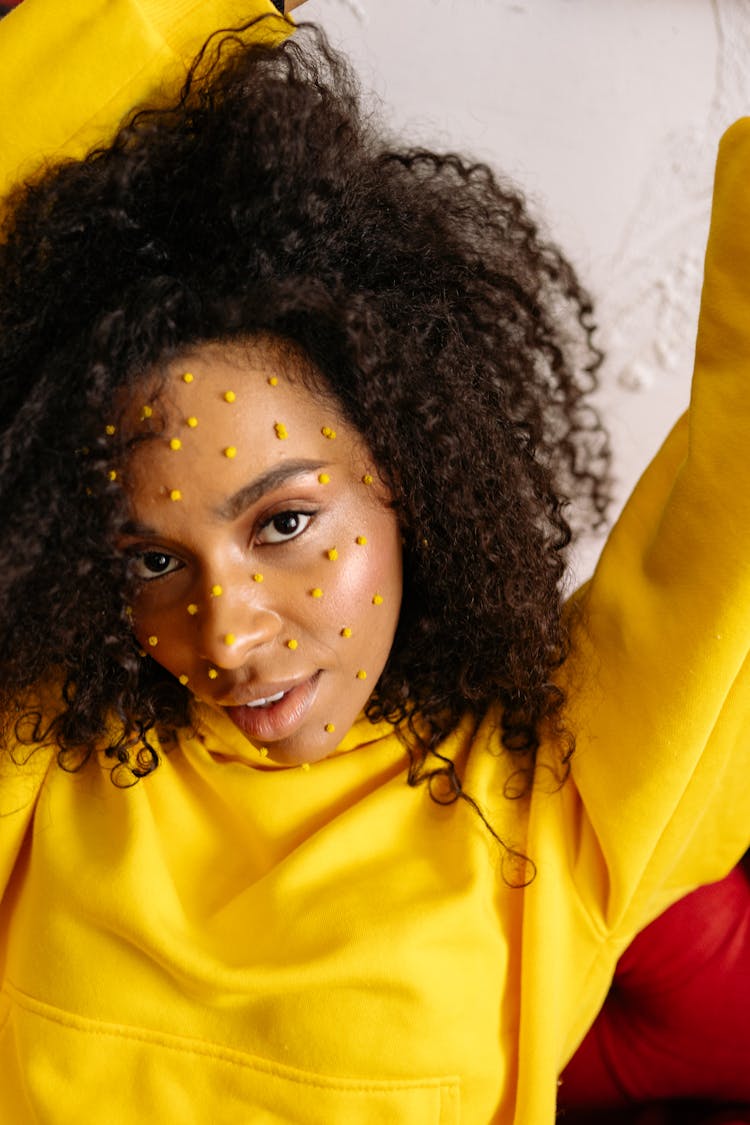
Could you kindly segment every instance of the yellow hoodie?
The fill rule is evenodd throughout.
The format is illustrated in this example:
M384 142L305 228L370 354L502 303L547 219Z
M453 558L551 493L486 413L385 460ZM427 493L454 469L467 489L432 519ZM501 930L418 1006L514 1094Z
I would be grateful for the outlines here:
M461 724L444 747L499 834L534 858L539 874L526 890L512 889L502 879L502 854L474 812L462 803L439 807L422 788L407 787L405 750L392 727L358 722L332 757L309 768L266 768L228 719L201 712L198 736L183 734L154 774L127 791L114 788L104 767L66 775L41 751L23 767L0 757L0 1121L11 1125L150 1124L355 1125L549 1125L554 1120L557 1077L603 1001L617 957L638 929L693 886L724 875L748 844L750 689L750 470L747 457L750 408L750 119L728 133L720 154L691 409L649 468L610 538L595 576L576 598L581 620L575 656L563 671L578 746L569 783L556 791L543 762L532 797L520 803L502 795L511 768L498 746L495 715ZM209 7L218 27L234 5L78 0L93 21L90 38L122 67L115 119L138 94L125 72L148 73L147 94L165 57L170 7L189 20ZM102 30L130 9L136 23L152 9L162 20L150 67ZM83 114L103 128L107 114L88 101ZM25 0L43 11L49 0ZM51 147L67 150L61 134Z

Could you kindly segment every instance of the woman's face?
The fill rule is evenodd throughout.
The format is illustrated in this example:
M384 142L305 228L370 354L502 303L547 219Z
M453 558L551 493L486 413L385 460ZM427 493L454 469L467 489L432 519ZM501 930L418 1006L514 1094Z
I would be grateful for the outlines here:
M140 587L133 607L135 632L143 649L205 703L222 710L253 743L281 763L315 762L331 753L361 711L385 665L395 634L402 590L401 543L397 521L364 443L324 394L314 394L301 382L302 361L268 341L249 345L203 346L170 365L166 383L154 403L147 396L129 405L129 428L157 435L135 446L124 476L131 516L121 543L131 558Z

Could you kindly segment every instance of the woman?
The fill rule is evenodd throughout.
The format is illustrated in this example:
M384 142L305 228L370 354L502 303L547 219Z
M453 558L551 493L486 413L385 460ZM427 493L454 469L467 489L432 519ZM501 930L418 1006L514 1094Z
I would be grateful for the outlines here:
M741 206L746 130L727 140L703 317L695 420L677 427L613 533L594 581L564 614L560 587L569 532L564 499L573 494L596 519L606 503L606 447L584 397L597 364L586 297L560 253L540 238L518 195L480 166L387 145L360 114L348 73L313 34L276 49L257 43L275 25L265 20L207 50L178 101L137 116L90 158L54 168L10 200L0 282L2 410L4 786L0 852L4 868L3 1114L13 1120L174 1120L551 1121L559 1073L601 1005L618 956L640 928L693 886L726 873L746 845L747 606L742 367L744 356L742 234L724 227ZM732 508L721 504L720 480L732 480Z

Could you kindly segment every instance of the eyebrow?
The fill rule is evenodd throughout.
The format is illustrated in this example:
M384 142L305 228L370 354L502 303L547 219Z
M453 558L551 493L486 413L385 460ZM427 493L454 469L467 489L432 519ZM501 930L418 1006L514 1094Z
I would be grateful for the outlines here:
M214 510L219 519L231 521L262 498L265 494L281 486L294 477L322 469L329 462L309 459L296 459L287 461L259 475L232 495L227 501Z

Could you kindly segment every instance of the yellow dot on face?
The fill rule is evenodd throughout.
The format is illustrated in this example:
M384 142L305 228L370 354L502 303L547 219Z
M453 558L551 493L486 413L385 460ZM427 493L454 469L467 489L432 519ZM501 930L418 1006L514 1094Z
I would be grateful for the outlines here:
M293 651L298 648L298 641L295 639L290 639L286 642L286 646Z
M148 637L148 644L152 647L156 647L158 644L158 638L155 634Z
M321 430L322 435L329 440L334 440L336 437L336 431L327 426L323 426Z
M212 680L218 678L218 671L214 668L209 668L208 673L208 678Z
M187 607L187 612L191 615L197 614L198 610L198 606L194 603L190 603Z
M327 558L331 561L335 561L338 557L338 552L335 547L330 549L326 552Z
M111 481L115 481L117 478L117 471L115 470L109 470L107 476L108 474L108 479Z
M341 637L347 639L352 636L352 630L348 627L343 627L340 632Z
M288 437L288 432L285 425L278 422L274 424L274 428L276 435L279 440L286 440Z
M178 438L172 438L169 442L169 446L171 450L176 451L182 449L182 441Z
M356 537L355 544L362 546L367 544L367 538L361 535Z
M263 574L261 573L256 573L252 576L254 582L259 583L263 582Z
M172 489L169 493L169 497L171 501L177 502L182 500L182 492L178 489Z
M141 415L141 421L151 418L153 414L153 410L151 406L147 404L142 406Z
M325 473L321 473L318 477L319 483L323 485L330 483L330 478L329 474Z
M358 679L363 680L367 678L367 673L364 669L357 670L356 676Z
M310 763L306 762L302 762L301 767L302 771L307 772L310 770Z
M321 588L317 587L311 590L310 593L312 597L317 599L322 598L323 592Z
M236 447L232 446L228 446L223 451L224 456L229 459L233 459L236 457L237 451Z
M196 428L198 425L198 421L197 417L193 416L189 416L186 420L186 424L191 428Z
M223 396L225 402L230 403L234 403L236 399L236 395L234 391L228 389Z
M222 595L223 589L221 585L216 584L211 587L211 597L218 597Z
M185 372L182 376L182 380L187 384L193 383L194 379L193 374L189 372Z
M278 377L274 376L272 376L267 379L269 385L273 386L277 386L278 384Z
M227 633L224 637L224 643L228 646L233 646L236 642L236 635L232 633Z
M324 729L327 733L331 733L335 731L335 727L333 723L326 723L324 727Z
M189 677L185 674L181 674L178 678L180 685L186 686L189 681Z
M383 601L383 597L379 594L375 594L372 599L372 605L380 605Z
M116 431L116 427L110 424L105 426L105 430L106 434L112 436Z
M368 473L362 477L362 482L366 485L372 485L373 481L372 475Z

